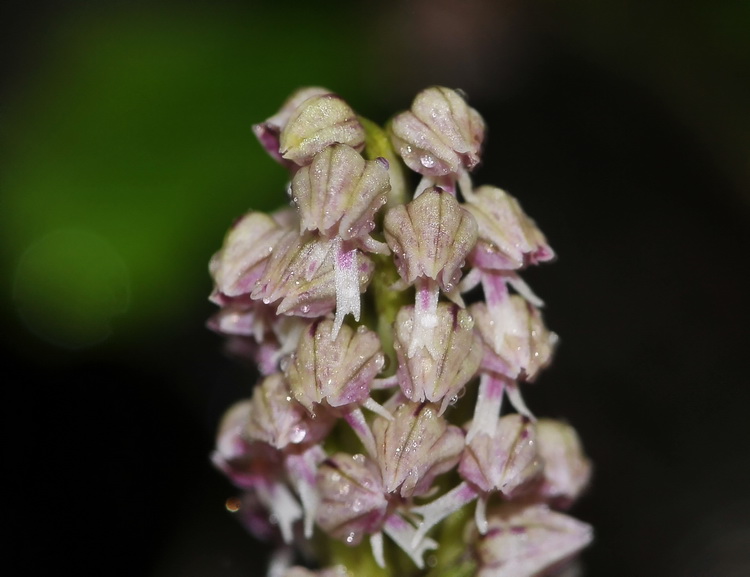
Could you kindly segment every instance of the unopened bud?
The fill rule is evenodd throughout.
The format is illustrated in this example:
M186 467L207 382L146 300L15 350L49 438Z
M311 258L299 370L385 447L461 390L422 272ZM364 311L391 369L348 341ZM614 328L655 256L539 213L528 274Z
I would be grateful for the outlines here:
M480 565L477 577L517 577L541 574L546 570L566 562L592 541L593 535L589 525L566 515L552 511L546 505L529 505L504 503L489 514L489 529L485 535L478 537L476 550Z
M272 217L260 212L249 212L236 222L226 236L222 248L212 258L209 264L209 269L215 283L215 290L228 297L235 297L251 293L262 274L276 244L286 231Z
M314 405L324 402L333 407L340 407L351 404L361 404L369 397L371 384L376 375L382 370L385 360L377 334L363 326L356 330L346 325L342 326L335 338L331 338L333 327L333 320L324 320L312 323L302 335L286 369L286 373L292 394L308 411L314 412Z
M413 284L418 277L425 277L438 281L444 291L451 292L460 278L465 259L476 243L477 227L473 217L461 207L455 197L437 187L432 187L408 204L394 207L386 213L384 224L385 238L394 255L399 274L407 284Z
M356 114L346 102L335 94L321 94L307 99L298 106L291 115L286 125L281 132L279 141L281 157L302 166L309 164L315 155L334 143L346 144L360 152L365 146L365 131L357 118Z
M266 378L253 389L250 411L245 429L245 433L249 438L267 443L281 450L288 445L315 444L327 435L333 424L325 414L313 420L303 406L293 399L286 381L280 372Z
M283 159L279 151L280 146L279 142L280 134L294 112L303 102L312 97L331 93L327 89L319 87L307 87L298 90L289 97L284 103L279 111L264 122L253 126L253 131L263 147L271 156L282 164L286 164L293 165L293 163Z
M434 177L457 173L461 170L471 170L477 165L480 159L479 155L484 137L484 122L478 112L469 106L461 95L454 90L442 87L431 87L419 93L413 102L411 109L396 116L390 124L390 132L394 146L409 168L420 174Z
M576 500L586 487L591 477L591 464L585 455L579 438L574 428L566 423L550 419L541 419L536 422L538 445L538 450L544 462L543 480L538 492L544 499L549 500L557 507L567 508Z
M373 423L373 431L376 441L377 455L383 478L386 491L390 493L398 491L403 498L423 494L431 489L435 477L453 468L459 460L464 444L464 435L459 428L449 424L443 417L439 416L439 406L431 403L421 403L403 402L393 413L393 421L378 416Z
M469 309L476 322L476 326L485 345L485 356L482 367L499 372L512 379L521 379L532 381L540 370L548 364L557 341L557 335L545 327L538 309L518 295L511 295L491 308L481 302L471 305Z
M453 402L468 381L473 378L480 364L483 352L481 340L474 330L474 321L468 311L450 303L439 303L436 312L437 320L436 325L430 333L431 342L418 349L413 356L409 357L408 352L412 340L415 323L415 310L413 306L405 306L400 309L394 324L395 349L399 363L397 373L400 386L405 396L415 402L427 401L441 403L440 414L444 412L449 403Z
M337 239L323 239L310 233L300 238L297 231L291 231L281 238L264 272L250 296L254 299L261 300L267 304L277 303L276 313L312 318L325 315L333 311L337 304L337 279L334 271ZM357 254L356 266L353 270L355 289L364 292L371 278L374 267L372 262L365 254Z
M466 446L459 465L459 472L464 479L470 482L484 492L499 491L506 497L513 497L515 492L537 476L542 471L542 462L537 452L534 425L529 419L518 414L511 414L500 418L494 436L480 431Z
M520 269L528 265L551 260L556 256L549 246L543 234L536 225L523 211L516 199L499 188L488 186L482 186L466 196L465 208L472 214L478 224L478 241L470 258L473 264L483 269L502 270Z
M315 156L311 164L300 169L295 175L291 186L293 201L299 209L301 231L317 230L325 237L337 236L344 240L368 238L374 227L374 215L386 202L390 188L387 164L381 160L367 161L351 147L343 144L334 144Z
M320 504L317 511L317 524L330 535L351 545L357 545L364 536L380 531L387 514L388 502L384 493L381 477L376 464L362 454L353 455L338 453L323 461L317 472L317 485L320 496Z

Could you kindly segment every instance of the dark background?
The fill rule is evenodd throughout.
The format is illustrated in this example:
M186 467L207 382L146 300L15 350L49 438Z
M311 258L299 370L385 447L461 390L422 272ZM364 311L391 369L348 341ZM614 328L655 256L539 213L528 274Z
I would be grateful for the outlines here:
M234 491L207 461L219 416L233 399L248 395L254 376L222 354L221 340L203 327L212 310L206 265L233 219L250 207L268 209L283 203L284 174L256 144L249 127L273 113L292 89L313 83L342 94L360 113L380 122L408 106L415 92L432 83L463 88L490 128L483 163L474 182L498 184L519 198L560 255L557 262L524 275L546 303L545 320L562 337L555 363L526 394L535 414L566 418L576 426L595 465L595 481L573 513L596 526L596 544L582 556L588 576L735 577L750 575L750 496L747 356L750 183L750 5L746 2L538 2L476 0L322 4L213 2L13 2L0 8L0 317L2 329L3 524L13 532L1 549L12 574L34 575L68 567L82 574L170 576L263 575L264 548L252 542L222 505Z

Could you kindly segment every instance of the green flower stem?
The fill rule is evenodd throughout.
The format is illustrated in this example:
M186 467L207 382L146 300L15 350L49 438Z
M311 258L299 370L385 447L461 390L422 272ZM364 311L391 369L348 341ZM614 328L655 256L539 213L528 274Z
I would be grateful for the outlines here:
M382 349L388 360L386 375L396 374L397 362L394 347L393 325L400 308L413 302L413 290L399 291L391 288L400 279L391 256L373 255L376 265L376 271L373 277L370 287L375 309L376 321L375 329L379 335Z
M389 571L378 566L374 558L369 550L369 542L365 539L360 545L353 547L345 544L336 540L329 540L329 560L331 566L342 565L347 568L351 575L366 577L390 577Z
M390 208L397 205L404 204L408 201L407 188L407 179L401 159L395 152L385 131L375 123L359 115L358 119L365 130L365 148L363 154L369 161L382 156L389 162L389 173L391 189L389 193L386 208Z
M475 561L467 551L465 536L466 525L471 516L471 508L464 507L442 521L439 531L434 537L439 544L439 548L433 553L436 560L435 564L424 577L471 577L476 574L477 566Z
M372 328L378 332L384 352L388 360L386 375L394 375L397 364L393 343L393 324L399 309L413 301L412 291L398 291L391 288L400 279L391 256L373 255L377 267L369 292L372 296L375 320ZM406 175L402 161L392 148L388 136L384 130L374 122L360 116L358 118L365 130L366 137L364 155L369 160L382 157L388 161L391 190L388 195L386 210L381 210L378 218L382 219L387 210L397 205L405 204L408 200Z

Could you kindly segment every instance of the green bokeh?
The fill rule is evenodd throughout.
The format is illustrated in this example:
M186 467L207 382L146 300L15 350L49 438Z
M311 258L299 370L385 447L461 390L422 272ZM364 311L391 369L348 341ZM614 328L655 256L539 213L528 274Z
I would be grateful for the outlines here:
M206 297L210 287L206 265L231 220L249 208L269 209L284 202L285 172L262 152L251 131L251 125L272 114L291 91L303 84L323 85L358 98L359 58L356 28L346 13L263 8L257 9L220 5L174 12L157 4L97 12L77 11L58 24L40 49L42 65L4 106L0 214L4 298L11 297L10 313L20 315L36 334L59 345L75 348L99 341L96 337L108 325L116 337L137 336L157 324L169 322ZM119 267L129 298L112 301L112 266ZM107 253L118 265L100 262Z

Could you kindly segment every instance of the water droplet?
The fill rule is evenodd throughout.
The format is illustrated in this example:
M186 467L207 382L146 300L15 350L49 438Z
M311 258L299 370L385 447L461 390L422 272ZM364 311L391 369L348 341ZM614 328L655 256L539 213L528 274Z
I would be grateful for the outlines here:
M302 305L302 306L300 309L300 310L302 314L306 314L309 313L310 309L310 306L308 305Z
M354 532L350 532L346 538L346 542L350 544L354 542L355 537L355 533Z
M432 168L435 164L435 158L430 155L424 155L420 156L420 163L426 168Z
M294 444L301 443L305 439L307 435L307 431L305 427L301 426L294 427L290 436L290 441Z

